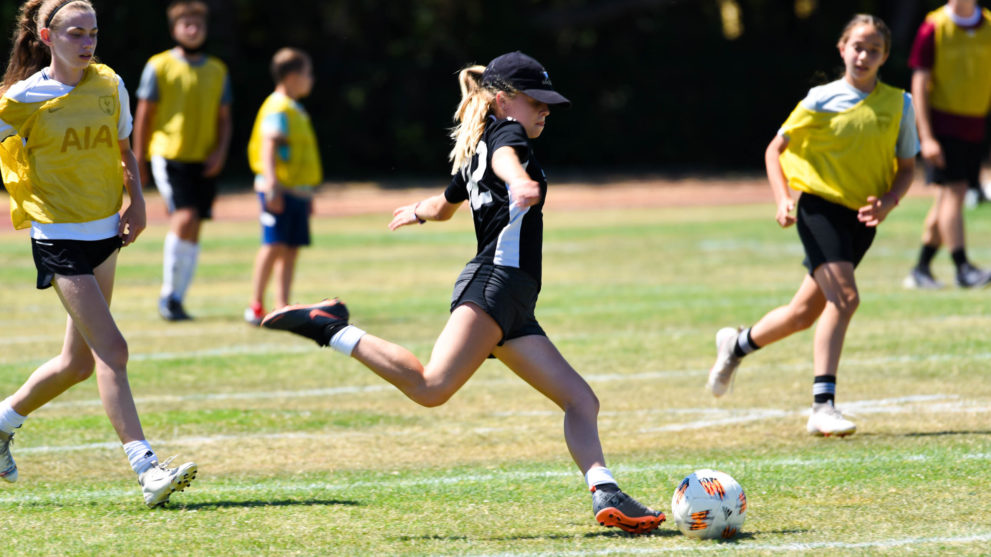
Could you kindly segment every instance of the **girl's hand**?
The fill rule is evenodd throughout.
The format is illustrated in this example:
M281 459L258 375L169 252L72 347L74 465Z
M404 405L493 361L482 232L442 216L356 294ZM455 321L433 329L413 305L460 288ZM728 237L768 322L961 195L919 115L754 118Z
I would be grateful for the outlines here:
M858 220L869 227L875 227L881 223L894 208L899 203L892 193L887 193L879 198L874 196L869 196L867 200L869 204L863 207L858 210Z
M517 179L513 181L508 185L511 199L511 204L523 209L530 207L539 203L541 199L541 195L539 183L533 180L528 179Z
M284 195L280 188L276 188L264 194L266 212L273 214L282 214L285 205L284 200Z
M787 197L778 202L776 217L776 220L781 227L785 228L792 225L796 222L796 218L791 214L795 207L795 202L789 197Z
M938 168L945 168L945 159L941 145L936 139L929 138L921 141L920 144L922 158L928 163Z
M146 214L143 200L139 203L131 202L126 210L122 213L121 218L119 223L118 234L122 241L122 247L133 243L146 227Z
M419 204L419 203L409 205L400 207L394 210L392 220L388 225L390 230L395 230L403 226L415 224L423 224L425 221L418 217L415 212Z

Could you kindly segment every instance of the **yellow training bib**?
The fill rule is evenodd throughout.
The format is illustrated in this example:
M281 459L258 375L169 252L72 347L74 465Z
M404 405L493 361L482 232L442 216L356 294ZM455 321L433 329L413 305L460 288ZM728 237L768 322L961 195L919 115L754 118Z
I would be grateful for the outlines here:
M799 103L782 127L782 132L789 137L789 144L779 159L790 187L796 190L813 194L855 210L866 205L868 196L880 197L890 189L895 173L895 152L904 104L904 91L878 82L873 92L857 105L839 113L810 111Z
M120 111L117 77L113 70L102 64L92 64L86 69L82 80L67 94L44 101L29 103L19 102L5 96L0 99L0 118L17 130L17 134L6 139L0 146L0 164L4 181L11 196L11 218L16 229L28 228L31 221L42 223L82 223L105 218L117 212L122 207L123 177L117 127Z

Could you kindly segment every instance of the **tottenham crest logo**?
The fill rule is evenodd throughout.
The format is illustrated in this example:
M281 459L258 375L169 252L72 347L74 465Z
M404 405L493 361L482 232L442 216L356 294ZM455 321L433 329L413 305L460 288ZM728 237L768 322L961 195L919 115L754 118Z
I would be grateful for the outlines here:
M105 114L109 115L113 115L115 110L115 101L113 96L108 95L106 96L101 96L99 99L99 105L101 109Z

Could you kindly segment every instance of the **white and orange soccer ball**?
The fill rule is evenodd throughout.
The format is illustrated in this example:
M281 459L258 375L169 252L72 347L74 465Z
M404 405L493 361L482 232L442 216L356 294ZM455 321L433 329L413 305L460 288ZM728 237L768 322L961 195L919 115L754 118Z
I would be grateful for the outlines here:
M747 509L747 500L743 489L739 483L727 474L714 470L700 469L687 476L676 489L672 498L672 514L678 528L684 535L695 538L708 539L718 538L727 539L736 535L742 529Z

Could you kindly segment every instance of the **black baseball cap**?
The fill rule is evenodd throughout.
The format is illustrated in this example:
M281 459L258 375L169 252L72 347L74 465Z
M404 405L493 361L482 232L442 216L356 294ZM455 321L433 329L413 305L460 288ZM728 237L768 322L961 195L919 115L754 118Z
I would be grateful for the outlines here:
M568 99L554 90L547 72L537 60L519 51L515 51L494 58L486 67L482 75L482 85L493 85L497 87L503 87L507 84L519 91L539 101L554 107L569 108L571 103Z

